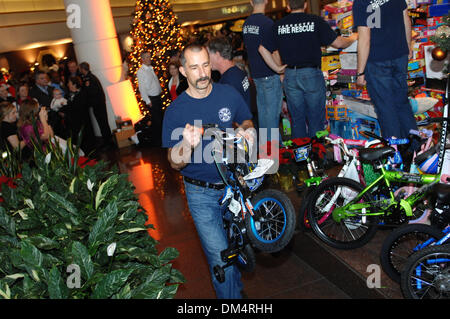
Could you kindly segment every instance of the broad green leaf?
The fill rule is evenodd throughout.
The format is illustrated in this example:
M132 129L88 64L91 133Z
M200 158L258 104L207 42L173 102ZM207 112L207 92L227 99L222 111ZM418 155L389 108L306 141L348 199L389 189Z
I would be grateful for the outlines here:
M134 227L136 228L132 228L123 230L117 232L117 234L121 234L125 232L132 233L134 233L140 231L147 231L147 229L146 228L138 227Z
M3 284L0 284L0 297L2 297L4 299L11 299L11 293L9 285L5 283L1 283Z
M104 299L110 297L122 288L125 284L128 278L132 272L132 270L125 270L119 269L121 270L115 270L103 277L101 281L97 284L94 290L92 297L94 299Z
M74 193L75 185L76 180L77 182L77 177L73 178L73 179L70 185L69 190L70 193Z
M146 277L144 282L136 288L133 292L133 298L146 299L150 298L152 299L156 299L170 278L170 265L160 268L155 269L147 278Z
M22 273L16 273L18 274L14 274L5 276L5 278L15 280L21 278L25 277L24 276L24 274Z
M132 294L132 291L129 283L125 285L115 296L116 299L130 299Z
M92 275L94 271L94 265L87 249L82 243L78 242L73 242L72 247L73 262L79 266L81 270L82 274L86 280L89 280Z
M114 175L110 177L110 178L100 185L99 189L96 195L95 202L95 209L97 210L101 203L105 200L107 196L114 188L118 181L119 176L118 175Z
M3 279L8 285L12 286L17 279L21 279L25 277L25 274L21 273L15 273L17 274L8 275L3 278Z
M184 283L186 280L182 273L179 270L172 268L170 274L170 283Z
M36 235L38 236L30 237L27 239L35 246L40 249L47 250L58 248L59 246L58 242L55 241L42 235Z
M161 262L161 264L165 264L175 259L179 256L179 253L177 249L170 247L169 247L165 249L160 253L159 258Z
M149 276L148 280L151 282L159 284L165 284L170 279L170 275L171 265L166 265L162 267L157 269Z
M98 247L102 243L106 243L110 242L114 234L113 230L115 221L116 221L118 213L117 205L115 201L111 201L103 210L98 219L95 223L89 235L88 244L89 251L92 256Z
M40 267L42 266L43 256L41 252L33 245L27 241L22 241L21 244L21 249L20 254L25 263L30 266L36 266Z
M14 220L7 214L6 213L4 208L0 206L0 228L3 228L6 232L8 234L14 237L16 236L16 226Z
M56 267L53 267L50 272L48 286L48 290L50 299L67 299L69 295L69 291L66 284L62 278L60 273Z
M32 200L28 198L27 197L24 201L25 204L31 209L35 209L35 207Z
M173 298L173 297L176 293L178 289L178 285L170 285L166 286L156 285L147 285L146 289L142 290L141 290L136 294L132 296L132 298L141 299L162 299Z
M47 194L50 198L52 202L54 202L57 206L62 208L72 214L77 214L77 210L75 206L69 201L60 195L56 193L48 191Z

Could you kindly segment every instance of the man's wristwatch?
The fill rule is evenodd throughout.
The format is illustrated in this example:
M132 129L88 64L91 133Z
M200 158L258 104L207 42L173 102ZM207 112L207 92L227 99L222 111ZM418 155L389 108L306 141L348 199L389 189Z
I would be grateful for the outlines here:
M360 72L362 73L357 73L357 77L361 76L365 74L365 72Z

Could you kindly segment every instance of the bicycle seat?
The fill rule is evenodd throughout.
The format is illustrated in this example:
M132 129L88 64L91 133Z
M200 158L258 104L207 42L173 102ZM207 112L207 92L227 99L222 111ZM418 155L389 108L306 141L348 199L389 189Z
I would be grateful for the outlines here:
M363 161L370 162L378 160L386 157L395 153L395 149L391 147L387 146L386 147L376 148L368 148L360 149L359 152L360 159Z
M446 204L450 203L450 185L446 184L438 183L433 186L432 198L433 200L437 200L442 203Z

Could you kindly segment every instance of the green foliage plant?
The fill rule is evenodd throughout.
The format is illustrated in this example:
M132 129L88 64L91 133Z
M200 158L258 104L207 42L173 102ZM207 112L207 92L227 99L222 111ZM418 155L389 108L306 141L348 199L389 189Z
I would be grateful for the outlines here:
M158 242L149 235L148 230L154 227L147 222L147 214L138 201L132 185L125 174L120 174L116 168L107 168L107 163L79 156L79 147L68 140L67 147L64 152L56 141L43 145L41 141L34 141L34 153L30 161L18 163L20 156L7 156L0 161L0 172L11 174L8 184L1 185L0 220L0 298L11 299L69 299L88 299L173 298L179 286L185 280L182 274L172 266L172 261L178 257L178 251L170 246L159 253L156 247ZM9 171L4 168L15 168Z

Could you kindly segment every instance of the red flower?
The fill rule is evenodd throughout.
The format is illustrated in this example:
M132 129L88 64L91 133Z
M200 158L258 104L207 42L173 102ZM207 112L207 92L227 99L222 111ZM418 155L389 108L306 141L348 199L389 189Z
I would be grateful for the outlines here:
M13 178L5 176L0 176L0 190L1 192L2 185L5 184L10 188L17 188L17 186L14 182L14 180L22 177L22 174L18 174L15 178ZM4 200L1 196L0 198L0 202L4 202Z
M80 156L78 160L78 165L80 168L84 168L86 166L91 166L91 167L96 165L97 163L97 161L93 159L89 159L88 157ZM71 159L73 165L74 162L74 158Z
M0 176L0 185L8 182L10 178L6 176Z

